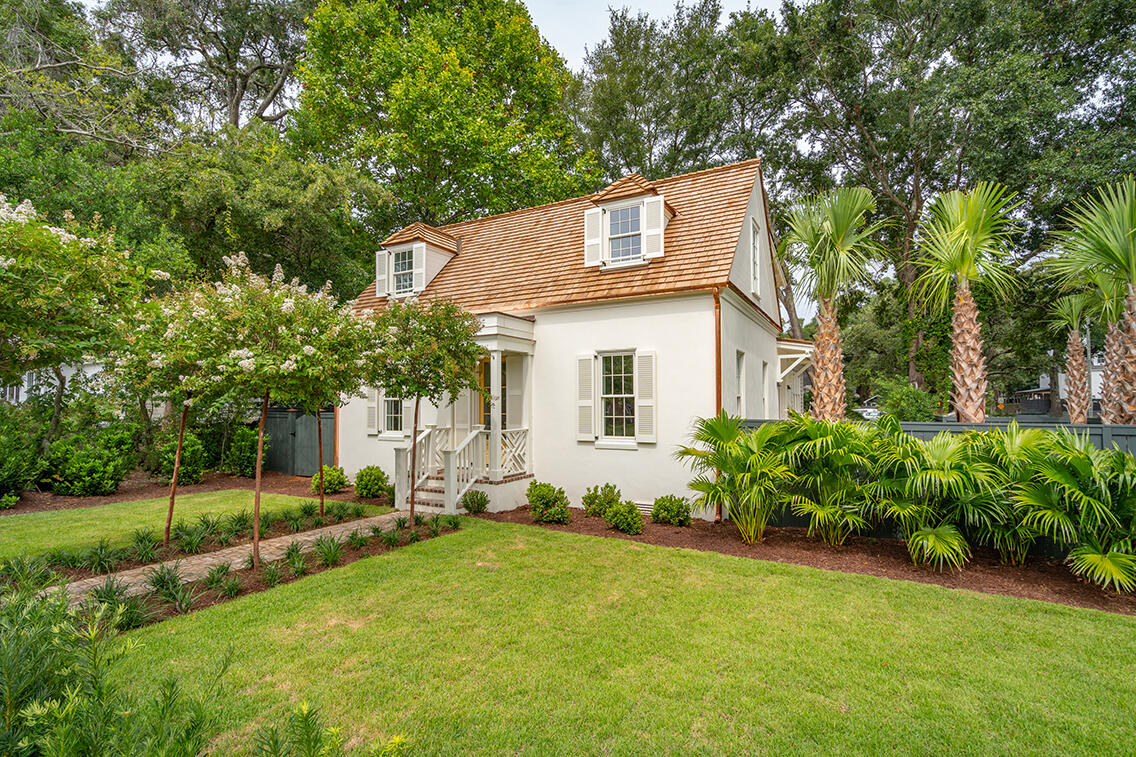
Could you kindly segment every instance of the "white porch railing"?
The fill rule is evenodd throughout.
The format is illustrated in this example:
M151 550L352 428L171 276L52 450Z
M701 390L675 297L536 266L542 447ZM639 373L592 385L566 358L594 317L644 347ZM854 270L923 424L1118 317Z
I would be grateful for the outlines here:
M528 472L528 428L518 428L502 430L501 443L501 469L503 475L507 476Z
M445 496L445 507L448 512L456 512L458 503L462 497L485 472L486 461L482 452L483 446L478 442L489 433L476 427L454 450L443 452L443 472Z
M414 446L414 465L415 469L411 478L415 487L421 486L438 468L435 464L435 439L434 428L428 426L419 434Z

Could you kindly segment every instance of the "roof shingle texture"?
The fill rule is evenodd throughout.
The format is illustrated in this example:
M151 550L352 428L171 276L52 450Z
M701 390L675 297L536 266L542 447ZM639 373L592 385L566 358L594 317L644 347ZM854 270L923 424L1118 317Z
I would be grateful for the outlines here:
M727 285L752 188L758 176L760 161L756 159L656 181L652 185L677 212L665 229L664 255L644 266L606 271L584 265L584 211L595 206L596 194L439 227L438 231L461 241L461 251L443 267L419 297L423 300L446 298L475 313L504 312L691 291ZM356 307L378 309L385 305L385 298L376 298L374 282L360 296Z

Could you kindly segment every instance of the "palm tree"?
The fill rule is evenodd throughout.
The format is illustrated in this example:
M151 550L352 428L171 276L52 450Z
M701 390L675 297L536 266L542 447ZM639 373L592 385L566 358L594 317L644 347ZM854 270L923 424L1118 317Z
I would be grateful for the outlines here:
M883 251L872 237L887 224L885 220L867 223L867 215L876 211L876 202L869 190L862 187L834 188L806 201L792 211L788 220L789 232L785 240L786 249L794 262L805 267L804 284L811 288L819 307L814 364L814 387L811 411L814 417L824 420L842 420L845 409L845 387L841 338L837 318L836 297L851 284L867 280L869 263Z
M952 191L941 194L930 207L926 218L921 222L919 242L923 252L920 262L923 272L916 283L917 294L935 311L943 312L951 301L953 291L951 368L952 378L952 399L960 422L984 422L987 393L987 373L977 306L972 291L972 284L983 283L998 298L1007 297L1015 285L1011 270L1004 262L1012 226L1009 214L1017 205L1005 188L997 184L981 182L968 192Z
M1105 276L1116 282L1124 296L1123 311L1114 329L1110 327L1111 352L1106 338L1106 374L1111 378L1111 418L1101 417L1105 422L1136 423L1136 179L1130 176L1115 184L1101 188L1095 197L1083 198L1075 203L1067 218L1070 229L1056 233L1067 253L1054 262L1054 268L1072 280L1092 274ZM1105 416L1105 402L1102 395L1102 416Z
M1082 293L1063 297L1056 302L1053 309L1054 325L1060 329L1067 330L1066 361L1065 373L1066 377L1067 410L1071 424L1086 424L1091 401L1087 356L1081 332L1087 310L1091 305L1090 296ZM1051 387L1050 392L1058 391L1058 387Z

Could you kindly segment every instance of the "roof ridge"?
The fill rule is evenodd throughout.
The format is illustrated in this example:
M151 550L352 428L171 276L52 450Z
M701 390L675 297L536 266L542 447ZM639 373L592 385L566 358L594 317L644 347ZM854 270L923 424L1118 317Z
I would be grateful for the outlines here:
M757 157L748 159L705 168L681 174L674 175L658 179L653 183L659 183L694 176L700 174L713 172L730 168L734 168L754 163L760 164L762 160L760 157Z

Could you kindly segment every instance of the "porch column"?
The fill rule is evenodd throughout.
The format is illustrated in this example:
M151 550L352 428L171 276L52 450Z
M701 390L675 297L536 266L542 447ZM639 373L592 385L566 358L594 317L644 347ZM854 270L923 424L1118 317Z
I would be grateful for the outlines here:
M489 450L489 480L495 482L502 481L502 420L501 416L502 390L502 351L498 349L490 352L490 427Z

